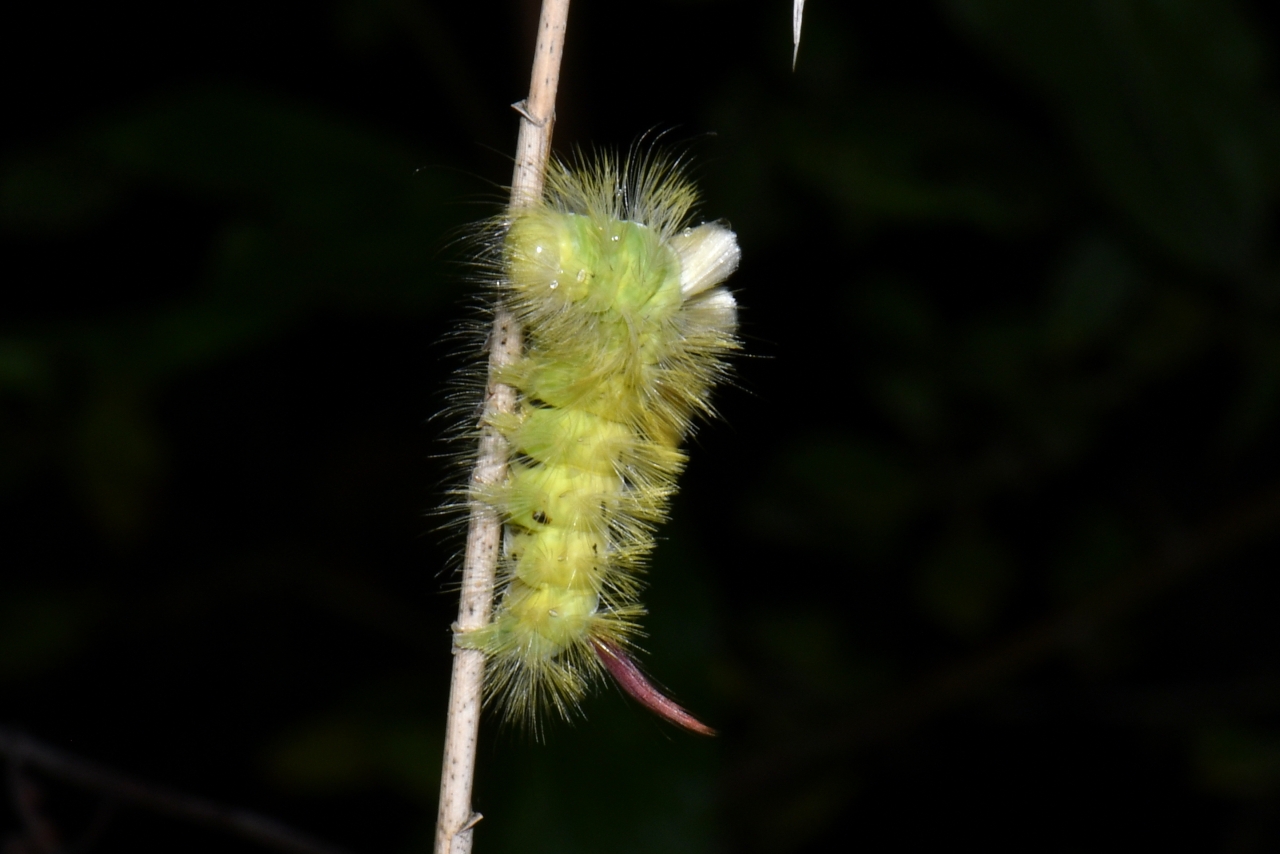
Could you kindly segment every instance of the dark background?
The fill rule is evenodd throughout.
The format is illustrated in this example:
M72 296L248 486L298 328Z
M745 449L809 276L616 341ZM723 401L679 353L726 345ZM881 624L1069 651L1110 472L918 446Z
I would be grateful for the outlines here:
M1271 4L1201 0L838 0L810 0L798 69L791 73L790 2L576 2L571 18L555 145L623 146L651 128L692 151L708 217L729 220L744 248L737 290L747 351L717 402L724 419L703 428L651 571L646 667L722 735L711 742L668 728L607 689L587 701L583 721L550 723L543 743L487 720L480 755L477 852L907 851L966 845L993 852L1270 851L1280 845L1280 624L1269 585L1280 549L1280 282L1274 213L1280 181L1276 14ZM142 778L266 813L358 853L430 850L455 599L447 590L458 545L431 515L453 476L437 413L467 346L448 336L476 313L457 234L500 205L531 55L537 3L368 0L155 5L27 3L5 10L0 35L5 90L0 191L0 724ZM11 802L21 795L70 843L94 824L101 799L29 768L8 780L0 824L11 854L37 851ZM122 806L87 851L262 851L234 836Z

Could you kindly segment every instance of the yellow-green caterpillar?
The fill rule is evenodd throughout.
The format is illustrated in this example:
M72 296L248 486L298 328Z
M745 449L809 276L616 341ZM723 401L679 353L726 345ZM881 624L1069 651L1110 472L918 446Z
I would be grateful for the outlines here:
M676 160L634 154L626 159L603 156L550 166L541 203L512 212L495 225L493 263L499 297L523 325L523 355L493 378L517 390L517 409L488 422L508 441L512 454L505 482L470 492L469 498L496 507L504 522L504 552L498 571L498 601L490 625L458 636L457 644L487 653L487 697L501 703L507 716L535 725L540 711L552 707L566 717L606 670L635 698L673 723L710 735L711 731L651 685L634 662L630 651L642 614L639 576L687 458L680 448L696 417L712 414L708 393L726 373L725 356L737 347L735 298L721 284L736 269L740 253L734 233L719 223L687 225L698 195Z

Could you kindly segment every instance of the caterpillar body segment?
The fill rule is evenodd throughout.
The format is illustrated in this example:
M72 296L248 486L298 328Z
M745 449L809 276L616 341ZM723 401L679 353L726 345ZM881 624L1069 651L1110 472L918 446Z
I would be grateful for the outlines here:
M736 302L722 283L737 267L739 252L734 233L718 223L685 226L697 194L675 165L656 157L619 161L601 157L577 167L552 165L542 204L513 212L504 224L498 274L499 296L523 325L524 353L494 378L517 389L517 410L490 418L490 425L506 439L513 454L505 482L471 492L471 499L493 505L505 520L504 553L499 567L497 607L490 625L458 636L457 644L487 653L487 693L508 715L536 727L539 714L549 707L568 717L593 683L608 671L628 693L667 719L698 732L712 732L650 685L628 653L640 631L639 577L686 460L681 444L697 418L712 414L709 391L726 374L725 357L736 348Z

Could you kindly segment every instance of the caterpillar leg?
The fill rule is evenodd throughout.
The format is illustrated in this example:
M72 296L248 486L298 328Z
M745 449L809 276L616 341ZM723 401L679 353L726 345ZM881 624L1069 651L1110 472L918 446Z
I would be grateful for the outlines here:
M702 723L655 687L626 652L619 647L606 641L591 639L601 662L625 692L642 705L667 721L699 734L713 736L717 733L714 729Z

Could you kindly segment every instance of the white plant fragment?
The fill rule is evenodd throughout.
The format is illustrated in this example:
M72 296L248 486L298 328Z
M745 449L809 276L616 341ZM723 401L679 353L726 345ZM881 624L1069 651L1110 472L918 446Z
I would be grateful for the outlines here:
M805 0L794 0L793 11L793 71L795 70L798 54L801 35L803 12Z

